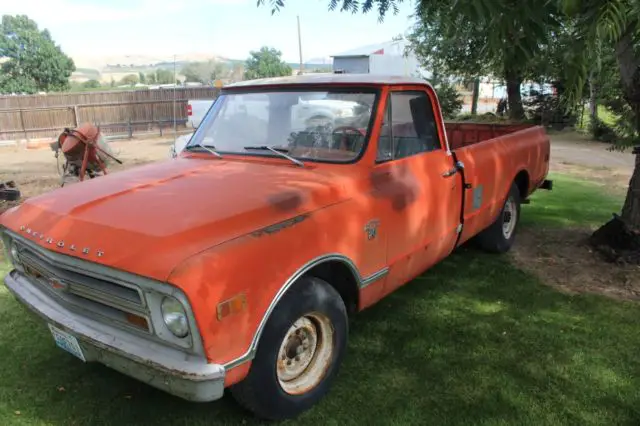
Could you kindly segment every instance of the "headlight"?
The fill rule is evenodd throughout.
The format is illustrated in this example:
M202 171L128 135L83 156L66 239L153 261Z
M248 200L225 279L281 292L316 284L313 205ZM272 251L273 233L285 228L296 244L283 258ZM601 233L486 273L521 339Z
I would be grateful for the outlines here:
M181 303L173 297L168 296L163 299L161 306L162 316L166 326L176 337L183 338L189 334L189 326L185 310Z
M19 251L16 243L8 238L2 240L8 259L14 267L18 270L22 272L23 270L20 259Z
M12 260L14 263L19 262L19 252L17 246L15 242L11 242L10 247L10 256Z

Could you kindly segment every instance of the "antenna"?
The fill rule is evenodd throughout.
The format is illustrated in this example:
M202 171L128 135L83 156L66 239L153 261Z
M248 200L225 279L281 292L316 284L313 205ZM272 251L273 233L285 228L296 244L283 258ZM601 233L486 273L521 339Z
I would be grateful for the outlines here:
M302 48L301 39L300 22L299 15L297 15L297 23L298 35L299 53L299 57L300 65L298 74L301 75L303 74L303 67Z

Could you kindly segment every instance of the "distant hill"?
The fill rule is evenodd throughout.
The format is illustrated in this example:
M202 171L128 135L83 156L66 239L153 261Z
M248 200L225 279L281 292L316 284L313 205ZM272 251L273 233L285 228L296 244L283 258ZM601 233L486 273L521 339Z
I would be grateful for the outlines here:
M174 64L172 56L159 57L148 55L121 55L87 56L73 56L77 68L71 77L72 81L81 82L94 79L107 83L112 80L118 81L123 77L129 74L137 74L141 72L145 74L161 69L173 70ZM228 64L232 66L236 64L244 64L245 59L237 59L227 58L207 53L189 53L176 56L175 68L179 72L186 65L193 62L199 62L213 60ZM332 67L332 58L312 58L303 65L306 70L331 71ZM294 62L289 63L293 70L299 70L299 63Z

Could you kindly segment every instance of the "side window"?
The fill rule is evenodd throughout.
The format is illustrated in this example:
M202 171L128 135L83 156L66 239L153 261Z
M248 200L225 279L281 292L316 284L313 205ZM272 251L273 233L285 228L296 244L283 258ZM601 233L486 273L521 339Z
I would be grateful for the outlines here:
M431 103L427 94L421 91L407 92L392 92L387 107L378 145L377 161L386 161L392 159L398 159L425 152L441 149L435 118Z

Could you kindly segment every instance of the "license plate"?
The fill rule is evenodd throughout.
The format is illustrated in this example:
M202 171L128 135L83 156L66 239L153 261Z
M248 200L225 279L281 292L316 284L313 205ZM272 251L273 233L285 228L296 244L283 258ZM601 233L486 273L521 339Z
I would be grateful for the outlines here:
M86 362L84 355L76 338L70 334L63 331L49 324L49 328L52 334L54 339L57 346L68 352L72 354L81 360Z

